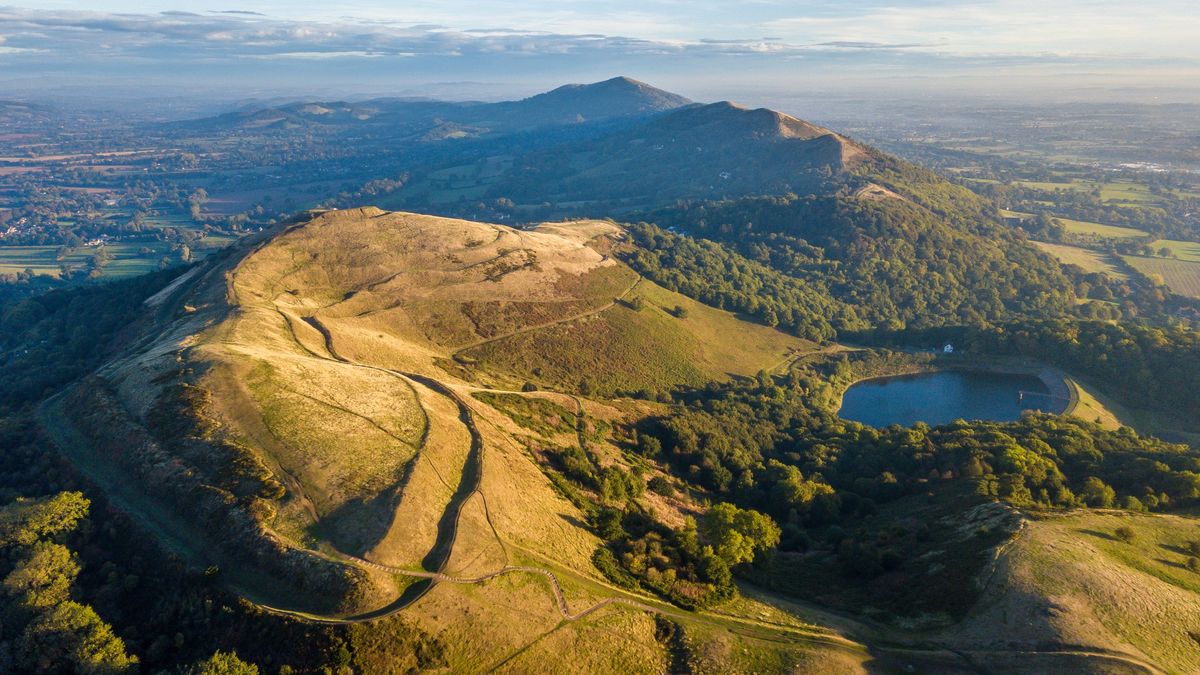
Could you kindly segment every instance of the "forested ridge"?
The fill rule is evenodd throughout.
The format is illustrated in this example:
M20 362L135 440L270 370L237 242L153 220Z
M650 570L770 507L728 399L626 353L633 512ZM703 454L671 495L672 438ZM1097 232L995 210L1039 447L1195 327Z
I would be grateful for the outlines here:
M976 325L1018 316L1058 316L1069 312L1073 302L1073 286L1054 262L998 223L981 214L973 218L954 210L942 215L900 198L873 200L841 196L825 197L752 197L714 202L685 203L646 215L645 219L669 230L721 243L747 259L802 282L815 293L829 296L852 308L831 317L838 329L854 329L857 320L896 327L962 323ZM634 235L640 245L659 250L682 242L642 226Z

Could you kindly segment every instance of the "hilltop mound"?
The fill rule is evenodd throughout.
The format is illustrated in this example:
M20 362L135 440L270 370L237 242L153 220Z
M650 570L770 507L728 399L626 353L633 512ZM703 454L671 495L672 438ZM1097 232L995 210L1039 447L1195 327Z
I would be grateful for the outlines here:
M547 224L531 230L369 209L326 213L247 242L151 299L144 340L45 408L45 424L82 469L174 550L198 565L220 564L228 584L263 604L365 621L401 609L456 644L473 644L476 652L460 655L476 668L553 628L569 613L595 605L595 619L578 620L570 630L586 634L613 620L630 622L633 637L596 656L611 660L630 648L660 654L649 619L639 611L606 609L615 592L591 561L600 541L584 524L589 518L553 481L543 462L586 441L606 467L625 466L607 430L646 403L598 403L575 395L581 376L602 391L676 386L759 372L810 344L684 298L642 279L607 253L626 236L615 224L593 221ZM512 405L538 405L559 415L540 438L515 420ZM483 642L453 636L492 623L513 624ZM561 387L566 393L521 392L529 380ZM497 409L485 393L506 402ZM446 611L463 617L446 623Z
M626 77L615 77L605 81L589 84L568 84L538 95L506 105L512 109L534 114L548 122L570 123L578 121L627 117L663 112L691 104L689 99L654 87L645 83Z

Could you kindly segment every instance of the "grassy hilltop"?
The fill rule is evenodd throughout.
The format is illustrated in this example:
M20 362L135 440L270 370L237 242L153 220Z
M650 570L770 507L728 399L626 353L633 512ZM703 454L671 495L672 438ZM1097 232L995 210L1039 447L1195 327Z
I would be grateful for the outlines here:
M705 659L828 659L846 665L867 658L858 645L803 623L777 627L756 617L767 608L753 602L726 618L689 617L654 598L613 587L591 560L600 541L584 523L589 517L551 482L529 430L486 402L485 389L559 406L567 425L544 440L576 445L575 418L585 419L605 463L627 464L607 439L608 429L637 408L601 406L555 393L521 393L525 380L577 390L564 373L581 374L600 391L668 387L755 373L813 345L696 303L643 279L607 253L624 235L612 224L588 221L547 225L528 230L366 209L329 213L252 243L150 299L158 332L46 409L45 419L90 475L195 564L221 563L236 590L271 607L345 621L365 620L399 610L451 647L446 659L453 670L480 670L502 665L517 672L567 654L569 644L589 644L588 661L571 661L583 670L657 670L667 666L671 651L656 638L656 615L679 613ZM199 508L217 529L198 531L170 513ZM121 448L105 429L144 439L137 452ZM611 352L624 360L619 366L579 355ZM102 469L88 459L100 452L114 460ZM561 370L529 368L536 363L565 363ZM229 537L230 523L245 531Z

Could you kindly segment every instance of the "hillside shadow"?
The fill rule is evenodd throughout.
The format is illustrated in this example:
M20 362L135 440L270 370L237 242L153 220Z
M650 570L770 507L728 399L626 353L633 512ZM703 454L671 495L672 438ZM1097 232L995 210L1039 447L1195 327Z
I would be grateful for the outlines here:
M865 671L873 675L891 675L897 673L937 673L941 675L974 674L988 671L982 669L972 662L966 655L943 649L919 649L899 648L877 645L868 645L868 651L872 658L864 663Z
M1171 544L1159 543L1158 547L1170 552L1187 557L1190 557L1196 554L1181 546Z
M561 519L576 527L590 531L590 527L584 522L575 516L568 514L559 514Z
M1172 567L1177 569L1186 570L1187 568L1185 565L1179 562L1168 560L1164 558L1155 558L1156 562L1160 563L1169 567Z
M384 539L391 528L401 496L402 481L369 499L360 499L347 502L333 510L312 528L315 535L329 541L338 550L361 556L379 544ZM414 461L405 469L411 472Z
M462 478L438 521L435 544L422 560L422 567L429 571L441 571L450 557L457 535L459 517L464 506L471 495L478 490L482 479L483 463L483 438L477 427L472 413L466 402L455 392L441 382L429 377L413 373L403 373L403 375L450 399L459 410L459 419L470 434L471 444L462 471Z
M1115 542L1119 541L1115 536L1109 533L1097 530L1084 528L1075 529L1076 532L1102 539Z
M396 600L380 608L346 618L347 620L356 622L369 621L386 617L404 610L422 597L436 585L431 579L422 579L408 586Z

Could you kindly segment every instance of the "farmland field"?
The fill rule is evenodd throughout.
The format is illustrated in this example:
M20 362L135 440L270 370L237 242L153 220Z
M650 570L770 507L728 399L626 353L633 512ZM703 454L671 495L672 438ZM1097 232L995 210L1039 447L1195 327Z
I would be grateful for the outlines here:
M1034 241L1034 245L1058 259L1061 263L1076 265L1087 272L1096 272L1103 273L1116 278L1125 279L1128 275L1121 270L1107 254L1089 249L1074 246Z
M1145 232L1130 228L1108 225L1092 222L1075 220L1066 218L1058 217L1057 221L1063 224L1068 233L1079 235L1093 235L1108 238L1133 238L1146 236Z
M1039 181L1013 181L1014 184L1023 187L1039 190L1049 191L1064 190L1091 190L1096 187L1095 183L1088 181L1075 181L1061 182Z
M1123 256L1124 260L1140 272L1146 275L1160 275L1167 286L1174 293L1194 298L1200 298L1200 262L1194 262L1183 260L1156 258L1150 258L1138 256Z
M1163 248L1168 248L1171 252L1171 256L1180 260L1200 263L1200 243L1195 242L1163 239L1152 242L1150 246L1156 253Z
M1013 181L1014 185L1032 189L1051 192L1058 191L1088 191L1099 190L1101 200L1108 203L1147 205L1159 204L1163 201L1161 197L1155 194L1145 184L1129 181L1098 182L1092 180L1074 179L1061 181Z
M1154 204L1162 201L1159 197L1150 192L1149 188L1143 184L1130 182L1113 182L1104 184L1101 188L1101 199L1106 202L1138 204Z
M77 249L59 261L56 256L57 246L10 246L0 248L0 274L17 274L29 269L39 275L60 276L60 266L64 264L79 269L86 269L98 247L88 247ZM180 262L178 253L170 251L170 245L163 241L113 243L106 246L111 258L103 269L103 278L111 280L139 275L157 270L161 258L168 257L172 263ZM211 236L193 246L193 251L196 258L202 257L205 253L228 244L233 238ZM150 253L142 252L143 248L149 249Z

